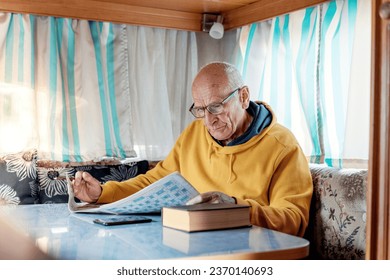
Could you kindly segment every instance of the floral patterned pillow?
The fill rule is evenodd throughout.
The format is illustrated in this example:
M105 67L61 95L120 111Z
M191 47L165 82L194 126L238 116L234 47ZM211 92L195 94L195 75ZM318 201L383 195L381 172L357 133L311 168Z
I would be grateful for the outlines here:
M148 161L140 161L125 164L113 165L85 165L69 167L37 167L38 172L39 192L39 199L40 203L66 203L68 199L66 180L64 179L67 175L70 177L74 177L77 171L85 171L90 173L94 177L102 183L112 180L115 181L123 181L147 172L149 167Z
M6 155L0 158L0 205L5 204L17 205L20 204L31 204L38 203L38 197L37 193L38 189L36 178L37 152L34 148L33 150L28 150L13 154Z

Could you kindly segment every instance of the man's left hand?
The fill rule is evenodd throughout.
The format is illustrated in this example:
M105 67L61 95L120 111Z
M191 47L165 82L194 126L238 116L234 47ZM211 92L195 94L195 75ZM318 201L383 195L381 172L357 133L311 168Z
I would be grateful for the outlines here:
M227 195L221 192L213 191L209 192L206 192L198 195L187 202L186 205L190 205L204 203L209 203L213 204L224 203L236 204L236 200L234 198Z

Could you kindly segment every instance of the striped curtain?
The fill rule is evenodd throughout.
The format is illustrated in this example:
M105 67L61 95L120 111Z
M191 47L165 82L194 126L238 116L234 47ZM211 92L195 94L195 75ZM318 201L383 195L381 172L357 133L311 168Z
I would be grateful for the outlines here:
M244 55L240 65L245 79L252 90L252 99L264 100L270 104L276 113L278 120L293 131L311 162L326 163L331 166L341 166L348 161L366 161L368 157L370 70L370 31L366 29L361 34L361 26L370 26L370 2L363 0L341 0L330 2L249 26L243 33L246 38L246 45L240 50Z
M5 13L0 13L0 154L21 150L29 147L38 149L41 158L69 161L82 161L105 157L115 157L122 158L135 156L131 131L131 116L127 64L127 45L123 39L127 34L124 26L107 23L91 22L86 21Z

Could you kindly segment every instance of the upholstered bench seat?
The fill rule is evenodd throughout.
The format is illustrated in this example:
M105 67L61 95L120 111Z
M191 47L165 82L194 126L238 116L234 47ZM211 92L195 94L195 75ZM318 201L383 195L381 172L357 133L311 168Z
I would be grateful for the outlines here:
M310 168L312 176L314 189L311 207L309 225L308 229L306 233L306 237L311 242L310 251L310 258L319 259L365 259L366 245L366 203L367 173L366 169L335 168L311 163Z

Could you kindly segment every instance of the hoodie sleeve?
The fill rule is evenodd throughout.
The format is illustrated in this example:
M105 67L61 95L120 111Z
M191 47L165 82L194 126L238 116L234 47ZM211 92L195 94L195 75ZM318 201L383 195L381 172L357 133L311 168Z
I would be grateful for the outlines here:
M181 144L182 136L180 136L176 142L174 147L168 155L164 160L159 162L155 167L144 174L141 174L135 177L125 181L119 182L113 181L109 181L102 185L102 193L97 202L98 203L110 203L124 198L131 195L144 188L175 171L180 171L180 165L178 156Z

